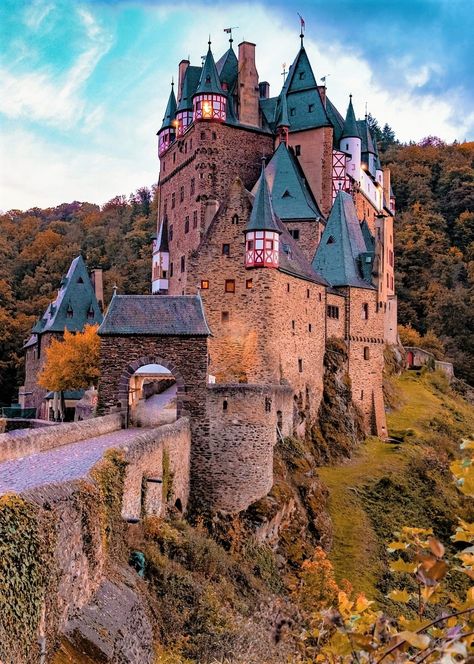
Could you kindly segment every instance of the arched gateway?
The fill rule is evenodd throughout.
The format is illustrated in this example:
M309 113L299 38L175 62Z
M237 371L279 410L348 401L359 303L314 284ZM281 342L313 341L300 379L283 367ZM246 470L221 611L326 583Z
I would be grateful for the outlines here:
M187 412L194 418L201 418L205 411L208 360L207 339L210 333L199 296L129 295L114 295L103 322L99 329L100 350L99 412L107 412L118 406L125 412L128 408L130 379L141 366L152 364L161 365L170 371L176 381L177 416Z

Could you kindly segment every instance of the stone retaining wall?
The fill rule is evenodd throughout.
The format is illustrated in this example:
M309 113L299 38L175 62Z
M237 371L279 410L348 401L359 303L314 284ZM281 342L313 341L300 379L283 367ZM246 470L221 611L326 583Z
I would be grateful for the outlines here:
M26 456L86 439L95 437L121 429L122 425L122 418L120 413L113 413L105 416L77 422L66 423L44 428L15 430L4 434L0 434L0 462Z

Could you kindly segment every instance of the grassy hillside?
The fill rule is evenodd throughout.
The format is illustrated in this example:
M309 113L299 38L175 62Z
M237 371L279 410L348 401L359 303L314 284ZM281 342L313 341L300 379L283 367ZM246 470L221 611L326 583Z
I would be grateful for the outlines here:
M388 414L389 432L401 440L400 444L383 443L375 438L369 438L346 465L321 467L319 474L329 491L329 508L334 530L334 542L330 557L334 565L338 579L346 578L358 589L382 603L391 580L386 571L386 546L395 531L403 525L426 527L433 527L437 536L447 544L454 530L458 516L472 517L472 505L457 492L449 473L449 461L457 455L460 438L474 433L474 408L450 390L443 375L436 373L407 372L392 381L399 395L400 407Z

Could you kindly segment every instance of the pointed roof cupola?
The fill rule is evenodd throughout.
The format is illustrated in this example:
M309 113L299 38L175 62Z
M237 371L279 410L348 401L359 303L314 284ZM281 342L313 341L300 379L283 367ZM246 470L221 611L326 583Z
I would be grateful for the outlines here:
M262 161L262 171L249 220L245 229L245 243L246 247L245 258L245 264L246 268L263 267L279 268L279 237L282 232L274 212L265 173L265 167Z
M167 293L169 286L169 269L170 265L169 254L169 247L168 224L167 216L164 216L156 239L153 244L152 275L152 294L159 294Z
M171 90L165 112L162 125L158 133L160 133L164 130L174 128L173 122L174 122L177 109L177 104L175 95L174 90L174 83L172 80L171 86Z
M171 86L171 90L164 116L162 125L157 134L159 138L158 141L158 153L160 157L170 146L175 139L176 131L176 122L175 118L177 109L176 98L174 92L174 84L172 80Z
M168 221L167 216L164 216L160 229L157 240L157 250L160 252L169 252L169 246L168 225Z
M226 108L227 102L226 93L223 91L211 49L211 42L209 39L209 48L203 65L200 79L195 93L193 97L194 111L194 120L198 121L203 120L211 120L226 121Z
M373 253L368 251L367 247L352 197L341 189L337 195L325 229L313 260L313 268L317 271L333 286L338 287L349 286L359 288L373 288L370 277Z
M349 104L347 111L342 134L340 139L349 138L361 138L357 124L352 102L352 95L351 93Z
M288 113L288 109L287 98L285 94L280 94L279 101L278 100L277 110L276 125L278 129L282 128L286 128L290 127L290 123Z

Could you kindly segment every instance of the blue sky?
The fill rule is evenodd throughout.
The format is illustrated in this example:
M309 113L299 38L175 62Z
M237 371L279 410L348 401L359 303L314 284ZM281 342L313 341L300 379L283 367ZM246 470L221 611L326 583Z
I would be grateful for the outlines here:
M362 118L366 106L383 123L388 122L401 140L418 140L431 133L448 140L474 140L473 84L474 42L474 0L318 0L247 2L156 2L149 0L1 0L0 9L0 146L3 156L0 168L0 209L42 207L76 199L102 203L117 194L127 194L143 185L151 185L157 178L156 136L169 92L169 84L180 59L189 55L192 63L199 64L210 33L216 60L227 47L226 26L240 26L234 31L235 45L243 38L257 43L257 65L261 79L270 81L272 94L279 93L282 63L291 64L299 48L299 11L307 22L305 44L317 77L327 76L328 94L344 114L349 93L353 93L356 112Z

